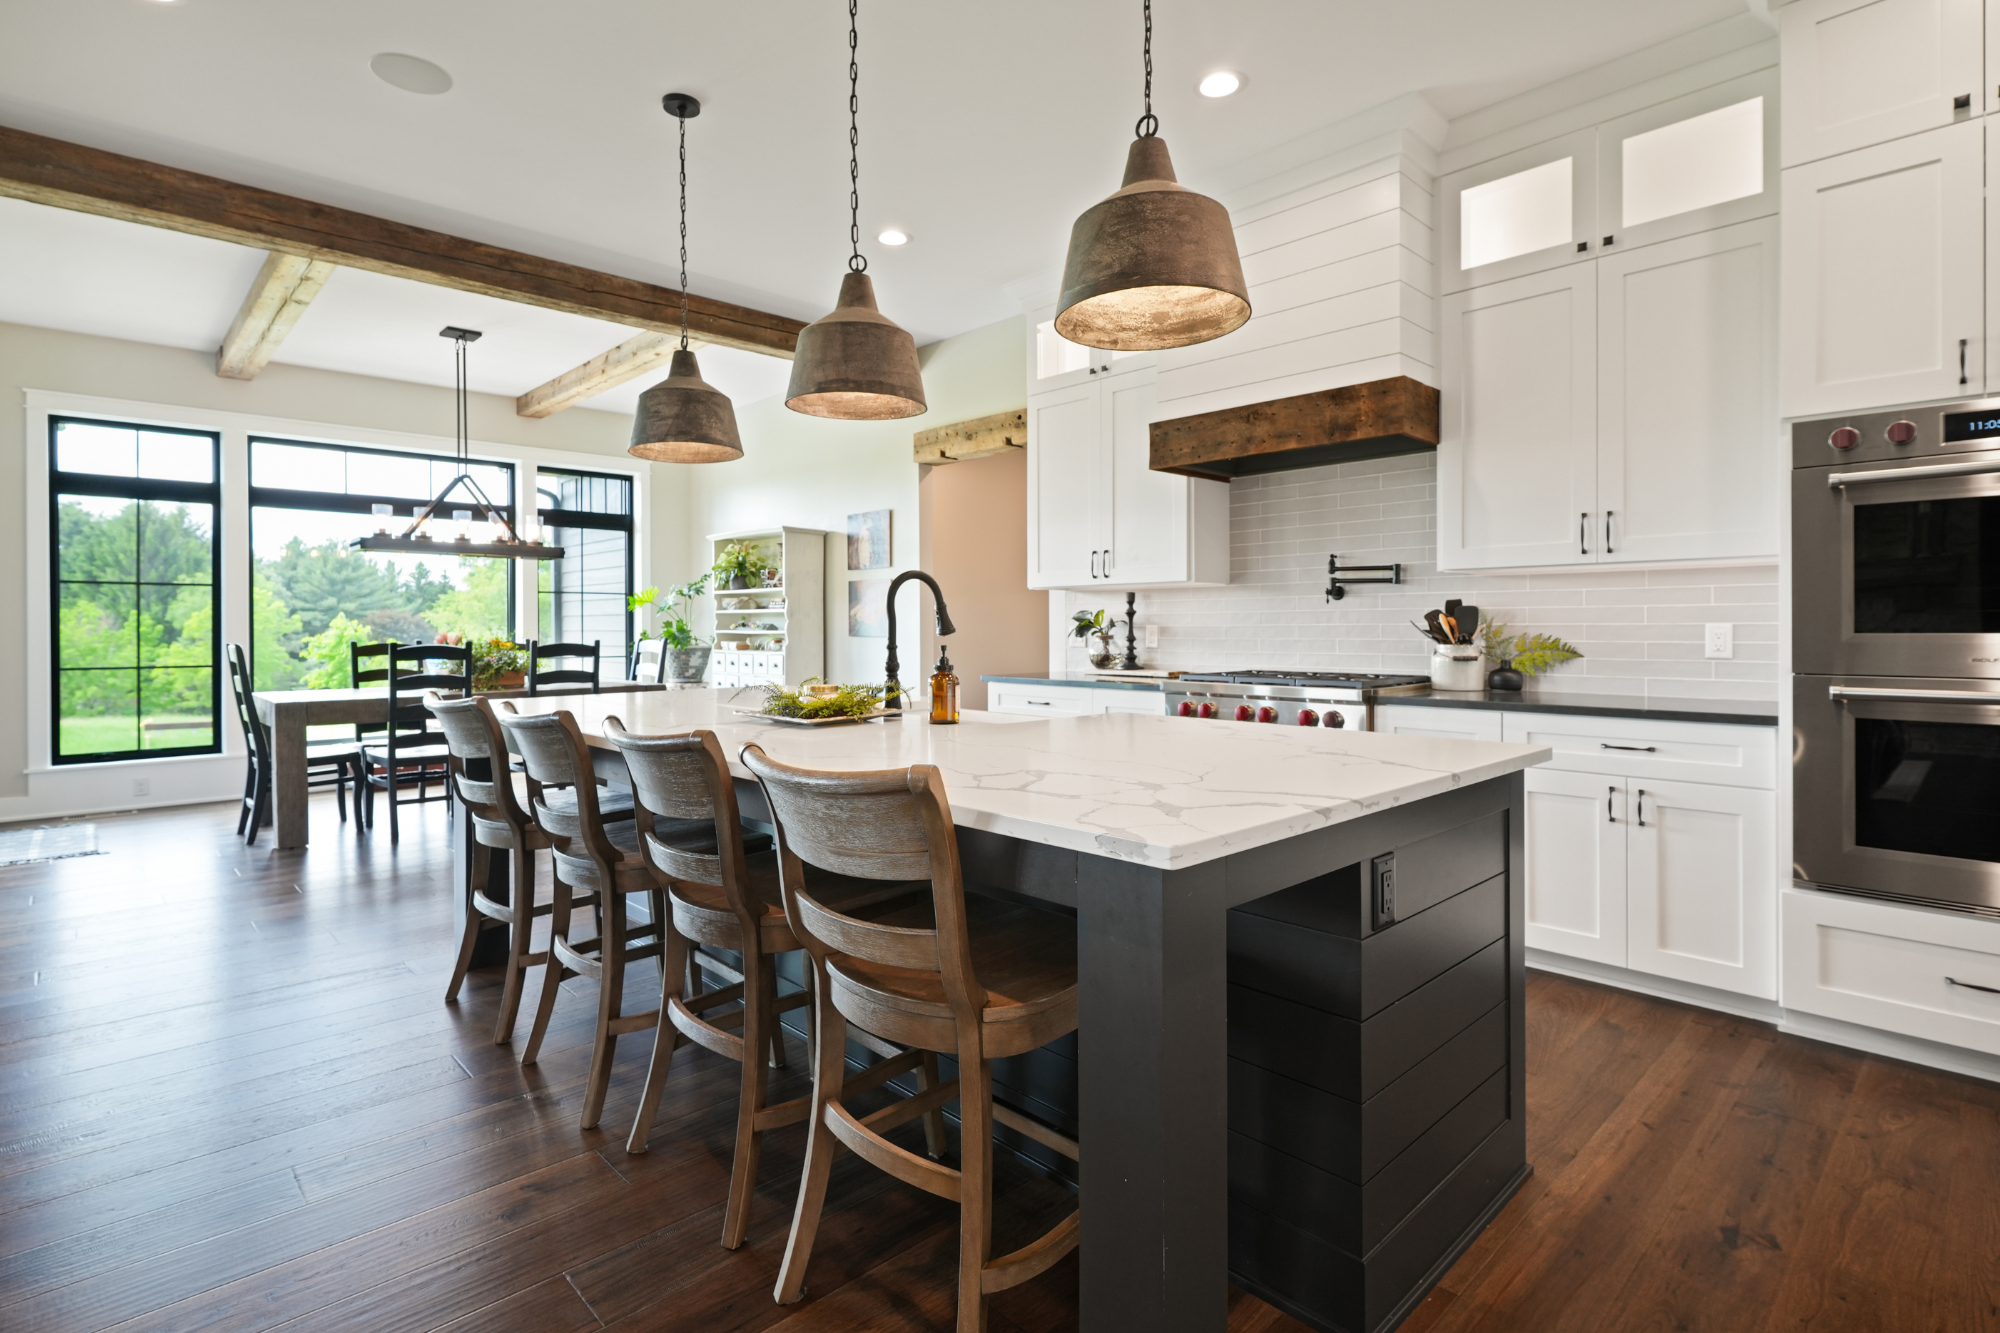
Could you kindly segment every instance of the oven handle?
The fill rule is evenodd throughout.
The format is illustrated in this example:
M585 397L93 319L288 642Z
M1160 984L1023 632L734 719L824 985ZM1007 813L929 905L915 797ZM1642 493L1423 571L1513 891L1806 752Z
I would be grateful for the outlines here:
M1832 686L1828 688L1829 700L1896 701L1926 703L1974 703L2000 707L2000 693L1989 693L1965 691Z
M1984 460L1901 468L1881 469L1862 472L1836 472L1828 475L1829 488L1837 489L1849 484L1871 482L1920 480L1929 478L2000 473L2000 461Z

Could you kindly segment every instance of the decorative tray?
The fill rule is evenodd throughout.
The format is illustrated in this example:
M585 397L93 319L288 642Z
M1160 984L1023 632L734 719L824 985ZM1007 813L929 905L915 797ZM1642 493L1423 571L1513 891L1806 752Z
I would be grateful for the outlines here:
M818 727L848 724L902 716L901 710L878 709L864 715L817 718L795 717L769 713L760 709L734 708L730 711L749 718L770 722L797 726Z

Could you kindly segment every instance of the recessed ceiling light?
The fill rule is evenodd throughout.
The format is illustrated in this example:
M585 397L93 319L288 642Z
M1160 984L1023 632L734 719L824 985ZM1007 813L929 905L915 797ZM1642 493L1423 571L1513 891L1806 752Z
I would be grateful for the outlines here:
M375 55L369 63L373 73L385 82L404 91L427 95L443 94L453 87L453 79L443 68L432 62L412 55L386 52Z
M1226 97L1238 91L1243 82L1242 76L1235 72L1223 70L1210 73L1201 80L1198 86L1199 92L1204 96L1211 98L1219 98Z
M882 244L892 246L899 246L907 243L910 239L907 233L899 229L893 228L888 228L879 233L878 240Z

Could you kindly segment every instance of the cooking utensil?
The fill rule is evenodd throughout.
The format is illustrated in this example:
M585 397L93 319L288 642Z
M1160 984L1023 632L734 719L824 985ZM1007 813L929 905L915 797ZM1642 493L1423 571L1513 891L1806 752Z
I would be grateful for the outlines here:
M1457 620L1452 615L1446 614L1441 617L1441 622L1445 635L1442 642L1448 645L1459 643Z
M1461 604L1454 614L1459 637L1455 641L1462 644L1472 644L1480 623L1480 611L1477 606Z
M1441 622L1442 613L1437 610L1432 610L1425 613L1424 619L1433 639L1439 643L1449 643Z

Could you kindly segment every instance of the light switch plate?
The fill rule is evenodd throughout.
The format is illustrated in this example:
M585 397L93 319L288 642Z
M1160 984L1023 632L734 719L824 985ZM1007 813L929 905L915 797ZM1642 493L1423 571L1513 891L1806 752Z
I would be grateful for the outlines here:
M1157 648L1159 644L1159 636L1158 627L1154 625L1144 626L1144 646L1151 648Z
M1704 645L1704 654L1707 659L1726 659L1733 658L1733 625L1726 623L1710 623L1705 626Z

